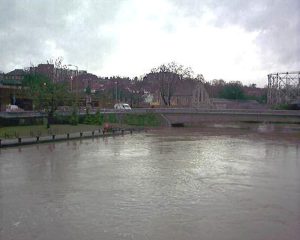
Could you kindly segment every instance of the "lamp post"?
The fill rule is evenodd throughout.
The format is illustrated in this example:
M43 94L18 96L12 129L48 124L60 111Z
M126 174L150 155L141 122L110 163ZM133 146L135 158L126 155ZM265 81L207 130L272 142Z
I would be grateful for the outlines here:
M71 76L70 89L72 93L73 89L73 85L72 87L73 83L73 76Z
M75 74L75 77L78 76L78 66L70 64L66 65L68 66L77 68L76 69ZM73 90L72 87L73 88L72 84L73 78L72 74L71 76L71 91ZM76 90L78 90L77 88Z
M76 102L78 105L78 78L76 82L75 81L76 87L75 85L76 89ZM75 77L78 76L78 66L70 64L66 65L69 67L75 67L76 69L75 73ZM73 92L73 76L71 76L71 92Z
M115 85L115 100L117 104L118 102L117 90L117 86L118 82L116 80Z

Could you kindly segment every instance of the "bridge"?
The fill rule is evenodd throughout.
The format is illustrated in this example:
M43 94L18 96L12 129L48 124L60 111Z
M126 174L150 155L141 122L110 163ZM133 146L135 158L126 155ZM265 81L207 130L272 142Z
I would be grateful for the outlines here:
M282 123L300 123L300 110L256 110L236 109L232 110L228 109L224 110L210 109L184 108L137 108L131 110L101 109L99 109L100 113L105 115L110 114L115 114L119 116L127 114L155 114L159 116L165 124L169 126L176 125L196 125L207 122L259 122ZM4 112L0 112L0 118L8 119L25 118L41 118L46 117L46 113L30 112L16 112L12 113ZM68 116L72 112L57 112L64 116ZM93 109L89 114L96 114L96 109ZM78 114L85 115L84 110Z

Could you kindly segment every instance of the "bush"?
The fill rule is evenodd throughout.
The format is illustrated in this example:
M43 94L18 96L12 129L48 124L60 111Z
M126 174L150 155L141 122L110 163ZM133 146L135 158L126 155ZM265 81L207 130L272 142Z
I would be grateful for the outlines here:
M117 119L116 114L109 114L108 117L108 122L111 123L117 123Z
M271 108L274 110L291 110L291 105L289 104L278 104L276 105L275 105Z
M92 118L94 117L89 114L86 114L83 120L83 123L86 124L93 124L94 119Z
M76 110L73 110L73 111L70 117L69 118L69 124L74 125L78 125L79 121L79 118L77 113Z
M87 113L84 118L83 121L84 124L98 125L102 125L104 121L104 117L98 110L97 113L95 115L91 115Z
M100 113L98 110L95 115L96 123L96 124L101 125L103 124L104 120L104 115L100 114Z
M54 117L54 123L57 124L69 124L69 118L68 116L64 116L57 114L55 114Z

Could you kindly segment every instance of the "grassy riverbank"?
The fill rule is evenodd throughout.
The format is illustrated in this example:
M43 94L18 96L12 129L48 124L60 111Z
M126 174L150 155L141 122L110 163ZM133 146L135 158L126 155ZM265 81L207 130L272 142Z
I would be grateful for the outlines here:
M160 117L156 114L151 113L135 114L117 114L113 113L107 114L100 114L99 112L95 114L89 114L89 113L80 116L74 113L68 116L55 115L54 122L58 124L68 124L75 125L80 124L103 125L104 123L117 124L121 124L137 126L146 127L155 127L161 125L161 121Z
M59 124L57 125L51 125L50 129L47 129L45 125L38 125L22 126L18 126L4 127L0 128L0 138L4 139L5 138L27 137L44 136L55 134L63 134L81 132L97 130L101 127L97 125L80 124L76 125L68 125L64 124L64 125Z
M82 132L91 131L103 128L104 124L110 124L108 125L115 128L119 128L142 127L140 128L149 127L157 127L161 125L161 120L157 115L151 114L126 114L122 115L112 114L103 115L98 113L94 115L89 114L82 116L73 115L64 117L62 116L56 116L54 120L55 124L51 124L50 129L47 129L45 124L37 125L11 126L0 127L0 139L16 138L21 137L28 137L45 136L55 134L62 134Z

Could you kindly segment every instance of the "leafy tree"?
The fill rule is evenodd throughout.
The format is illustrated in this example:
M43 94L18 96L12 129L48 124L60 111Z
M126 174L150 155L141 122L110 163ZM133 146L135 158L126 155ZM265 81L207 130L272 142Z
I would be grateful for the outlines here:
M91 87L89 86L88 85L85 89L85 93L88 95L91 95Z
M220 97L223 98L228 99L241 100L245 99L245 96L242 83L238 82L231 82L225 85L224 87L220 93Z
M29 74L24 77L23 84L25 91L29 98L31 98L36 109L42 110L46 112L48 120L47 127L49 128L53 118L54 113L59 105L64 105L65 102L71 100L71 96L69 92L68 94L66 83L55 83L49 80L46 76L42 75L33 74Z
M258 84L253 83L249 84L249 87L252 88L256 88L258 86L256 85Z
M211 85L216 86L225 86L226 84L226 82L222 79L213 79L211 83Z

